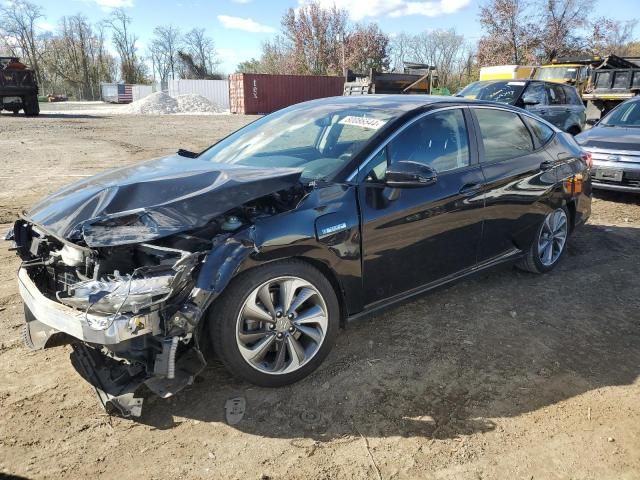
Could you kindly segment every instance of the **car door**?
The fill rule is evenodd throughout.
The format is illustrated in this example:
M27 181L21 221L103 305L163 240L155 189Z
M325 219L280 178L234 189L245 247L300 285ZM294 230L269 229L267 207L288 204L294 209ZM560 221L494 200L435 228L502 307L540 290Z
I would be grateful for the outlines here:
M429 112L405 125L380 149L360 172L359 203L361 211L363 262L363 280L366 304L371 304L426 285L475 265L477 249L481 238L483 201L478 196L484 180L477 162L476 142L470 142L468 125L471 121L466 108L453 108ZM416 188L391 188L385 184L386 168L399 161L419 162L433 168L437 175L436 183Z
M546 86L549 99L549 105L547 109L548 113L543 118L559 128L564 130L568 127L567 122L571 112L568 108L562 84L547 83Z
M586 120L586 109L575 87L569 86L563 86L566 102L565 109L566 107L567 116L565 123L566 130L574 134L576 134L583 130Z
M480 165L486 181L483 191L485 203L483 235L478 257L479 262L490 261L505 255L517 253L518 249L526 246L531 234L539 225L547 211L544 200L552 194L557 178L555 165L540 141L535 141L530 130L521 116L516 112L493 107L473 107L472 111L478 132Z
M531 113L544 118L548 115L548 104L547 91L543 82L530 82L522 94L520 100L519 105Z

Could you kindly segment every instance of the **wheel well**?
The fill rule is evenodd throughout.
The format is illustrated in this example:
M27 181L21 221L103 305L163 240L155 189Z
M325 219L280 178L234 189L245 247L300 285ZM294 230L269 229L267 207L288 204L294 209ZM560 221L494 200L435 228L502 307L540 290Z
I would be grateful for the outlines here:
M581 128L575 124L567 129L567 133L569 133L573 135L577 135L577 134L581 133Z
M346 302L344 292L338 279L335 273L331 268L321 261L305 257L293 257L299 260L309 264L321 272L329 281L336 295L340 309L340 323L341 327L345 327L347 316Z

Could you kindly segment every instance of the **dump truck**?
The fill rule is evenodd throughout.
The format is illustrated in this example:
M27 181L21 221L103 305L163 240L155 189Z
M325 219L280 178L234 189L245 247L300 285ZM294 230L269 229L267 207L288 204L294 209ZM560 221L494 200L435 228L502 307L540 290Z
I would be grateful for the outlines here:
M437 76L436 67L423 64L405 62L403 72L400 73L396 72L384 73L371 69L369 74L357 74L349 70L347 72L343 95L390 94L422 94L443 93L440 88L436 93L437 83Z
M38 93L38 87L35 72L29 68L16 57L0 57L0 110L6 110L18 114L20 110L24 111L25 115L30 116L35 116L39 114Z
M640 59L636 57L621 57L613 55L605 56L581 57L568 57L555 59L551 63L537 68L533 78L541 80L570 84L576 87L583 101L587 107L589 118L598 118L605 114L621 102L640 93Z

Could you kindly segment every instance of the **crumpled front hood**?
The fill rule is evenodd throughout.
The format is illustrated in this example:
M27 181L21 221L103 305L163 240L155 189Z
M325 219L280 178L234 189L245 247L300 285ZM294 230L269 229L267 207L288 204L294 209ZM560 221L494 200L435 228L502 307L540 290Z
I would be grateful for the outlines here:
M72 184L44 199L23 214L25 218L42 227L50 233L70 241L84 240L89 247L113 246L153 240L203 226L219 215L254 199L291 187L298 183L302 170L293 168L264 168L230 165L174 155L106 172Z
M640 128L609 127L603 126L597 126L576 136L578 143L585 147L592 147L610 150L620 151L624 150L629 151L640 151Z

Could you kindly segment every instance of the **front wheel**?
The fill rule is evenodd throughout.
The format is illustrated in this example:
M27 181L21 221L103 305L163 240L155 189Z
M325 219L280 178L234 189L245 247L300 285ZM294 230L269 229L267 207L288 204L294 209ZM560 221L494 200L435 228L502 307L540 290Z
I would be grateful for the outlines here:
M339 307L335 292L327 278L311 265L299 260L288 260L265 265L246 272L236 277L214 305L209 314L209 329L214 350L231 373L257 385L269 387L281 386L295 382L307 376L319 366L331 349L339 328Z
M536 237L531 246L526 256L517 266L521 269L535 273L545 273L551 270L555 267L566 250L566 246L569 233L569 217L565 208L558 208L547 215L538 230Z

